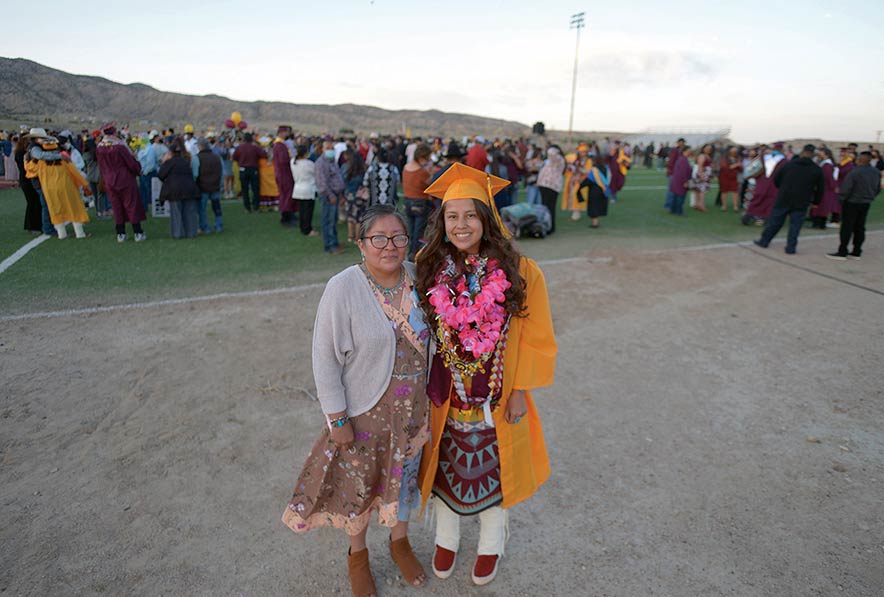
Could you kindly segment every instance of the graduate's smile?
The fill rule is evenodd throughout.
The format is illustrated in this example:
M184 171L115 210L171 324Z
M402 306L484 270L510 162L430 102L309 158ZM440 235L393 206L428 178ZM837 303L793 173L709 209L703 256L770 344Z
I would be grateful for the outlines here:
M447 201L443 204L445 221L446 233L450 242L462 253L473 254L478 253L483 233L483 226L473 199L455 199Z

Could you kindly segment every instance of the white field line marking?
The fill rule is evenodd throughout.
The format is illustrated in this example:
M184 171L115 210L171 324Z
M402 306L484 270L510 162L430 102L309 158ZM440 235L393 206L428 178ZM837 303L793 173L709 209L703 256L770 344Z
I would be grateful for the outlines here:
M41 235L33 239L20 248L9 257L0 262L0 273L2 273L21 259L31 250L50 238L52 236L40 234Z
M325 283L314 283L304 285L261 290L222 293L191 297L89 308L30 313L8 316L0 316L0 322L32 319L87 315L106 312L143 309L185 304L230 298L246 298L306 291L325 287ZM719 243L640 252L639 255L654 255L672 253L701 251L752 245L751 241L736 241L738 242ZM538 261L540 266L552 266L580 262L605 262L609 260L603 256L595 257L582 256ZM807 236L802 241L839 238L836 234ZM866 235L883 234L884 230L867 231ZM772 242L785 242L781 238Z
M126 310L143 309L231 298L245 298L306 291L324 287L326 283L315 283L291 287L285 287L262 290L235 292L228 292L209 295L126 304L104 306L100 307L43 312L0 317L0 321L12 321L28 319L86 315L107 312Z
M678 247L644 252L643 254L650 255L654 255L681 252L687 252L707 250L739 246L753 247L753 241L738 241L686 247ZM840 239L839 234L818 234L799 237L799 242L807 242L817 240L825 240ZM784 244L787 240L784 238L774 238L770 244ZM876 230L872 231L866 231L866 236L880 234L884 233L884 230ZM759 233L763 228L759 227Z

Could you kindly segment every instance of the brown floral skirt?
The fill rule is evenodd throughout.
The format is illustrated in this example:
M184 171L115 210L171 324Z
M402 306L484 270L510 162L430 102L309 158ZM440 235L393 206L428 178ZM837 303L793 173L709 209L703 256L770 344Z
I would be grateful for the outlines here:
M350 450L338 450L331 440L328 428L324 428L308 456L282 520L293 532L303 532L321 526L332 526L343 529L350 535L358 534L366 528L372 511L377 510L381 525L392 527L400 520L406 520L411 508L420 504L417 476L422 446L429 440L428 413L428 400L425 390L424 364L416 350L397 332L397 355L393 379L379 402L370 411L350 419L356 440Z

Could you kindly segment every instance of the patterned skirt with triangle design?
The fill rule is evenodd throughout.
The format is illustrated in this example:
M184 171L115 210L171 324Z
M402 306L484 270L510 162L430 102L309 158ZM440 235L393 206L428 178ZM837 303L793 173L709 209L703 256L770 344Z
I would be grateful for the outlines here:
M461 515L471 515L500 504L502 500L498 446L495 429L485 423L482 409L460 410L454 404L456 397L452 397L452 401L441 440L438 469L434 480L433 493L445 502L450 509Z

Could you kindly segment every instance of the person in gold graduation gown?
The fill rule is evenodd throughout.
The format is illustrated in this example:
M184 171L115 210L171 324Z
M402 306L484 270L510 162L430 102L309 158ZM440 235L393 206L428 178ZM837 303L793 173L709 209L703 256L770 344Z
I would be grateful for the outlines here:
M557 351L544 275L534 261L519 254L494 207L493 196L510 183L457 162L425 190L427 194L442 200L442 212L432 222L427 244L418 254L416 289L434 339L427 393L431 400L431 439L423 452L419 479L424 507L429 494L434 494L437 521L433 570L438 577L446 578L453 573L459 542L460 517L477 514L481 522L478 555L471 574L474 582L482 586L494 579L504 550L508 508L530 497L548 477L550 469L539 415L531 397L531 389L552 385Z
M71 222L76 237L81 239L89 236L84 229L84 224L90 221L80 194L80 189L87 193L91 193L87 181L68 159L57 160L30 160L25 163L26 177L39 180L52 224L57 232L57 238L64 239L68 237L66 225ZM58 150L58 141L53 137L48 137L41 140L42 150L50 152Z
M259 189L260 197L260 211L278 211L279 207L279 188L277 184L274 161L271 154L258 158ZM267 135L258 140L264 150L270 149L271 139ZM287 148L283 147L283 151L287 151Z
M580 213L586 206L585 200L578 191L587 174L593 166L593 161L589 154L590 146L586 143L580 143L577 148L577 153L566 156L567 166L565 172L564 190L562 196L562 210L571 210L571 220L577 222L580 218Z

